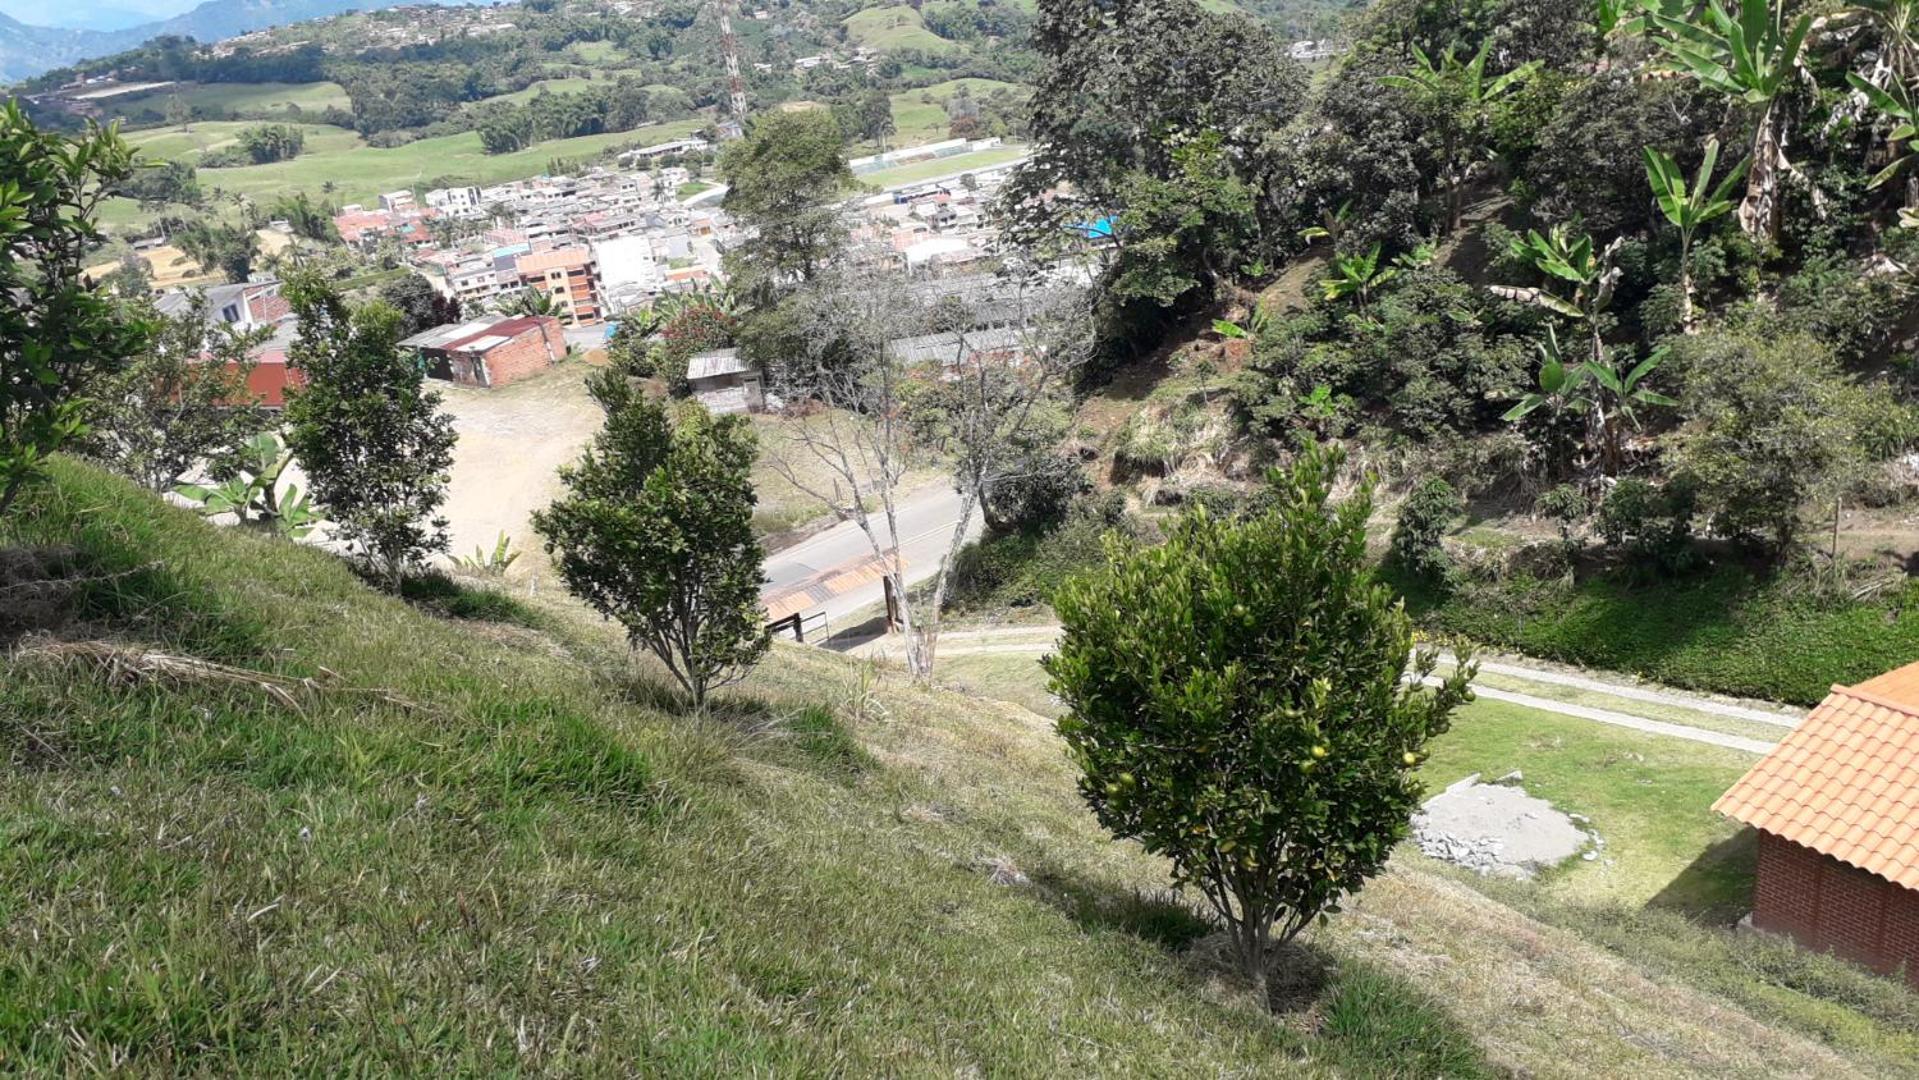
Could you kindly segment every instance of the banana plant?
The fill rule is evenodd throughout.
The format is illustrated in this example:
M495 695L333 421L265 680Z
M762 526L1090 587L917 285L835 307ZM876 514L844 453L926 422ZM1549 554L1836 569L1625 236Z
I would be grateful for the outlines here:
M295 484L280 484L293 458L278 433L268 432L258 435L244 447L241 457L244 463L231 477L216 485L180 485L173 491L196 506L200 513L209 517L231 512L242 525L270 528L292 539L305 539L325 518Z
M1336 247L1337 242L1350 220L1352 201L1349 197L1333 210L1321 210L1321 224L1301 229L1298 234L1301 239L1309 243L1322 239L1331 240Z
M1919 105L1907 87L1896 80L1881 88L1856 73L1848 73L1848 82L1896 124L1888 137L1896 155L1893 161L1873 177L1868 186L1876 188L1891 180L1907 166L1919 161L1919 151L1915 151L1912 144L1919 139Z
M1694 308L1694 286L1691 269L1690 250L1695 234L1701 226L1729 212L1733 205L1730 199L1731 192L1747 170L1748 162L1743 161L1733 167L1716 187L1708 188L1721 147L1715 136L1705 143L1703 160L1693 183L1689 185L1672 157L1650 146L1643 149L1649 183L1661 212L1680 234L1680 248L1681 330L1689 334L1693 332Z
M1594 240L1588 233L1574 237L1564 223L1552 226L1545 235L1534 229L1512 241L1511 255L1529 263L1548 278L1571 290L1563 296L1545 287L1491 286L1490 291L1503 298L1531 304L1587 324L1591 361L1603 363L1604 347L1600 336L1599 315L1609 305L1622 271L1613 261L1624 240L1620 238L1596 253Z
M1372 290L1397 277L1398 269L1380 266L1382 245L1376 242L1364 255L1340 256L1335 258L1335 275L1327 278L1323 284L1323 297L1330 302L1354 298L1363 313L1370 301Z
M1437 63L1417 45L1412 48L1417 64L1408 74L1381 76L1380 84L1408 91L1438 136L1447 201L1448 233L1458 230L1463 210L1462 194L1474 168L1488 155L1488 124L1492 103L1512 90L1539 67L1533 61L1493 79L1486 78L1485 69L1491 46L1490 37L1470 61L1460 61L1450 46Z
M501 530L491 551L477 545L472 556L460 557L456 560L460 568L473 573L496 577L502 576L520 556L520 552L511 550L511 537Z
M1665 359L1665 348L1656 350L1622 375L1608 360L1568 363L1563 355L1555 332L1548 326L1547 340L1539 345L1541 360L1536 389L1525 394L1501 419L1513 424L1542 408L1547 408L1555 420L1568 414L1585 417L1588 447L1595 452L1602 471L1609 476L1617 476L1624 463L1624 425L1638 426L1638 409L1646 405L1675 406L1677 401L1652 389L1645 382Z
M1553 328L1549 325L1547 329L1547 340L1538 345L1541 361L1537 379L1537 389L1526 394L1501 417L1507 423L1517 422L1544 406L1555 416L1570 411L1580 411L1583 403L1576 395L1577 387L1588 377L1584 363L1566 364Z
M1675 407L1679 402L1646 386L1646 380L1663 362L1667 350L1661 346L1622 375L1610 362L1585 363L1588 381L1598 390L1591 395L1593 422L1591 426L1597 438L1602 467L1608 476L1617 476L1624 464L1624 425L1639 426L1638 407L1648 405Z
M1798 68L1801 50L1811 25L1811 17L1803 14L1787 26L1782 7L1774 8L1770 0L1738 0L1737 14L1729 11L1720 0L1713 0L1696 16L1653 13L1648 16L1659 32L1654 37L1669 69L1689 74L1704 86L1757 110L1747 190L1738 208L1738 221L1748 235L1776 240L1779 229L1781 177L1794 171L1785 149L1785 117L1778 103L1783 89Z

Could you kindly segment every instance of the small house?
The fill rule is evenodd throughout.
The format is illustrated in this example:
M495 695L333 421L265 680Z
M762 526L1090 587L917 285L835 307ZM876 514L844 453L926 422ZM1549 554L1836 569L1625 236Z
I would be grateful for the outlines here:
M689 359L687 378L692 395L715 414L763 411L766 406L761 374L740 358L738 348L728 348L699 353Z
M1714 804L1715 810L1758 830L1757 878L1751 920L1753 928L1787 935L1809 948L1826 951L1886 974L1903 969L1908 980L1919 987L1919 662L1849 687L1837 686L1805 719Z
M428 376L472 387L500 387L548 369L566 353L565 335L559 319L548 316L510 316L493 315L458 324L440 326L402 340L399 345L417 350Z

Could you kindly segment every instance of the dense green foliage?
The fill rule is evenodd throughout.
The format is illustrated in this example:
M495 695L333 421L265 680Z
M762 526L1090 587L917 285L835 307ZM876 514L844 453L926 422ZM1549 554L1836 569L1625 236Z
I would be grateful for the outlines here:
M671 415L624 374L611 368L596 378L591 389L607 420L578 463L561 471L566 494L532 519L569 591L624 628L632 646L649 650L702 711L710 690L741 678L770 646L758 598L764 554L751 528L755 500L750 477L756 447L751 427L742 416L710 417L703 408L688 405Z
M1216 520L1202 510L1181 519L1163 545L1139 551L1113 546L1103 569L1069 582L1053 600L1063 627L1058 649L1044 660L1053 691L1067 707L1058 729L1083 774L1079 789L1104 827L1170 860L1174 884L1197 889L1231 932L1245 973L1263 981L1272 945L1286 943L1380 871L1422 797L1413 770L1428 739L1445 731L1451 711L1469 698L1469 661L1431 690L1402 678L1412 640L1411 623L1390 590L1374 582L1364 553L1369 490L1335 505L1328 500L1340 455L1310 448L1276 484L1272 510L1237 521ZM1433 672L1430 652L1414 663L1417 677Z
M1581 580L1541 579L1518 573L1494 582L1466 582L1441 596L1409 579L1399 581L1420 624L1433 632L1570 664L1630 673L1665 684L1744 697L1811 705L1824 698L1834 684L1853 684L1909 662L1919 651L1919 592L1904 586L1861 603L1792 578L1757 577L1742 567L1723 565L1684 578L1634 581L1604 576Z
M100 377L114 374L143 341L146 327L118 309L110 297L85 283L80 273L87 254L100 239L94 212L108 193L133 175L133 153L115 131L92 128L76 140L40 130L12 100L0 105L0 451L0 517L5 514L27 482L38 476L48 455L85 434L89 395Z
M289 350L289 362L305 383L290 395L286 410L287 441L309 476L311 490L344 541L396 590L409 570L418 569L430 554L447 550L447 521L435 513L443 502L456 437L451 418L440 409L441 395L424 387L424 373L416 360L399 346L401 313L378 301L354 309L329 285L309 273L287 283L286 294L300 323L299 335Z

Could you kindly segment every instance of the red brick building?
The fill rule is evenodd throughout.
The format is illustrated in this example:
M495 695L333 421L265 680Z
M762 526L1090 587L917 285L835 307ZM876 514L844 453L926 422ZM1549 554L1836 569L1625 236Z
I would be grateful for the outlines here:
M1757 929L1787 934L1809 948L1829 952L1887 974L1903 969L1908 981L1919 988L1919 662L1851 687L1837 687L1812 713L1715 803L1714 809L1759 830L1757 879L1752 922Z
M400 345L418 350L429 376L475 387L500 387L550 368L567 350L561 321L549 316L490 316L463 323L441 326L403 340Z

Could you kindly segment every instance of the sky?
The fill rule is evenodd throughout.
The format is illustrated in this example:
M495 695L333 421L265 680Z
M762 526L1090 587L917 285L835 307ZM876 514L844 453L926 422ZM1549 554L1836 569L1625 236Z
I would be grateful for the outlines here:
M119 29L180 14L196 6L201 0L0 0L0 12L29 25L106 30Z

